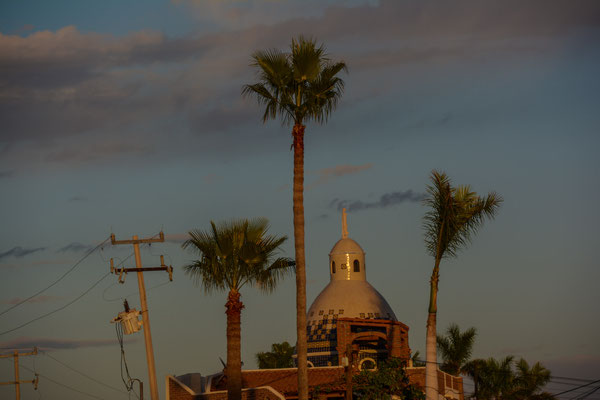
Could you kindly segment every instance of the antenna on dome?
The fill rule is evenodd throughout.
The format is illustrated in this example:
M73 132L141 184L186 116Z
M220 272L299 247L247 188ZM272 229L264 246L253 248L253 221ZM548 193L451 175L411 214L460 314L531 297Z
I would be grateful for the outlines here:
M343 208L342 213L342 238L344 239L348 237L347 221L347 217L346 208Z

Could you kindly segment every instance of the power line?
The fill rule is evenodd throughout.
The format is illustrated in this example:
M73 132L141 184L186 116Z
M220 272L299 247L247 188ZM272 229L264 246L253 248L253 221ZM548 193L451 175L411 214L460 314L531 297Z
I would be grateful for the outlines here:
M600 380L595 380L597 381L593 381L568 390L555 394L553 394L553 396L557 396L574 391L591 385L596 383L600 382Z
M46 351L42 351L41 353L47 356L51 359L65 367L76 373L101 385L123 394L127 395L128 393L104 383L68 365L52 356L47 352Z
M1 336L19 329L32 323L55 313L64 309L77 301L83 297L99 284L103 280L111 274L108 272L97 281L93 285L80 295L70 302L52 311L42 315L21 325L17 327L0 333L0 337ZM131 254L120 262L117 266L121 265L128 259L134 255L132 252Z
M82 391L69 386L54 380L44 375L37 373L38 376L43 378L55 384L66 388L81 394L100 400L106 400L102 398L89 393L85 392ZM26 369L31 372L35 372L33 370L25 366L22 367Z
M103 276L84 292L73 300L66 304L52 311L35 318L14 328L0 333L0 336L4 335L17 330L30 324L53 314L66 308L77 301L83 297L99 284L103 280L110 275L110 271Z
M0 316L8 312L26 302L36 297L47 290L55 285L63 279L69 274L96 250L104 245L110 238L109 237L92 249L87 252L82 258L75 263L72 267L56 280L52 283L34 294L23 300L18 302L7 309L1 312L0 311Z

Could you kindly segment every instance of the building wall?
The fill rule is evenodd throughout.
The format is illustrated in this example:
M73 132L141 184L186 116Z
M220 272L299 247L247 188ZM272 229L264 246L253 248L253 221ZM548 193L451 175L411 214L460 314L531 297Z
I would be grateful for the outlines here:
M447 398L459 400L464 400L464 396L463 381L462 377L459 377L448 374L438 369L438 391L442 397L440 398ZM418 386L424 390L425 386L425 367L415 367L406 369L410 382Z
M198 394L195 393L176 378L170 375L166 377L166 400L227 400L227 391L221 391ZM256 388L242 389L242 400L285 400L284 396L269 387L260 387Z

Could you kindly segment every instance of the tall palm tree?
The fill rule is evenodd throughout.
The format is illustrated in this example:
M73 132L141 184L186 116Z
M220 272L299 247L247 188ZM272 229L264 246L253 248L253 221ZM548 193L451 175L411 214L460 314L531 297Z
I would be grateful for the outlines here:
M425 239L427 250L434 257L435 262L430 281L430 294L427 324L426 349L426 378L425 383L427 400L437 400L438 392L437 377L436 326L438 285L439 281L439 267L442 259L456 256L458 251L466 246L483 223L486 218L494 218L503 199L493 191L485 197L480 197L467 186L453 187L447 174L433 170L431 174L431 184L427 188L427 195L423 203L430 208L424 216Z
M446 336L437 335L437 345L443 359L442 370L450 374L457 376L464 372L463 367L470 359L476 334L476 330L473 326L462 333L457 324L450 324L446 331Z
M240 300L240 289L246 285L255 286L265 292L272 292L280 279L293 270L294 262L290 259L276 256L280 246L288 237L267 235L268 222L265 218L249 219L235 220L217 225L211 221L211 229L207 231L194 230L189 232L190 238L181 245L185 249L189 249L201 256L201 258L184 267L185 272L192 278L197 285L202 286L207 293L214 291L229 290L228 297L225 305L227 318L227 362L226 369L228 400L240 400L242 387L241 364L241 310L245 307Z
M320 123L325 122L336 107L344 89L344 81L337 75L342 71L348 70L344 62L332 62L327 56L323 45L317 45L315 40L301 37L293 39L289 53L274 49L255 52L252 56L252 66L258 69L258 83L245 85L242 90L243 96L254 96L265 107L262 118L263 122L280 117L285 125L293 122L292 132L294 155L293 180L293 214L295 249L296 272L298 394L300 400L308 400L307 350L306 333L306 288L303 191L304 181L304 123L311 120Z

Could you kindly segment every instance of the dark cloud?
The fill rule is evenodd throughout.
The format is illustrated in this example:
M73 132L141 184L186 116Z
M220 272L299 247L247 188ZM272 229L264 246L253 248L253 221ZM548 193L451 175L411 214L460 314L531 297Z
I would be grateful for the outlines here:
M58 250L57 249L57 253L72 252L78 252L87 251L93 248L93 246L89 245L85 245L76 241L65 246Z
M29 338L23 337L11 341L0 343L0 348L5 348L16 349L37 347L41 349L75 349L89 347L98 347L113 346L117 343L115 339L91 339L87 340L73 339L34 338ZM135 342L136 339L130 340Z
M448 60L467 60L473 57L486 57L486 62L504 58L508 52L536 47L543 38L555 38L580 28L600 26L600 4L595 0L548 2L544 0L498 2L467 0L457 3L383 0L376 5L322 7L318 13L291 13L295 6L282 4L277 10L278 17L267 25L261 13L243 16L245 23L240 25L238 17L228 22L238 30L170 38L159 32L146 31L120 36L81 32L71 25L55 31L38 31L25 36L0 34L0 118L3 122L0 146L19 143L3 161L6 166L32 159L63 164L75 164L110 160L113 156L146 155L160 148L163 153L181 153L180 143L190 142L188 135L202 136L202 150L207 153L225 143L229 151L246 151L247 141L239 139L249 131L240 127L260 119L258 107L248 99L240 102L240 86L252 80L253 71L248 65L252 50L271 47L288 48L290 37L307 31L327 44L332 57L348 60L352 76L380 67L397 69L408 63L442 64ZM355 98L364 98L374 85L360 79L353 92ZM207 146L205 136L211 133L221 145ZM552 50L562 51L560 40L551 40ZM228 15L229 4L214 16ZM185 147L191 155L197 148L189 144ZM269 2L256 6L273 9ZM168 142L165 138L164 131L170 132ZM197 2L200 11L205 2Z
M81 196L74 196L70 198L67 200L70 202L86 202L89 200L85 197Z
M354 212L374 208L385 208L399 204L408 202L411 203L421 202L424 198L426 194L414 192L410 189L405 191L394 192L383 194L377 201L371 202L366 202L359 200L343 200L336 198L330 202L329 206L335 208L340 212L344 207L349 212Z
M31 254L42 251L46 249L45 247L33 248L23 248L19 246L17 246L5 252L1 253L0 254L0 260L10 257L22 258Z
M5 171L0 171L0 179L12 177L14 174L14 170L3 170Z

